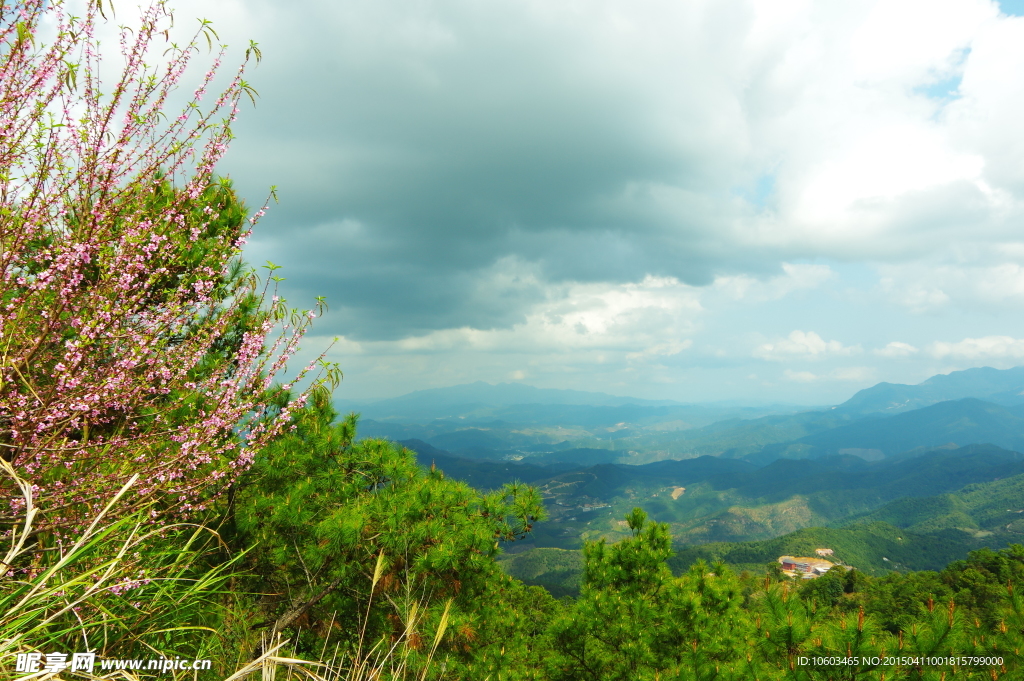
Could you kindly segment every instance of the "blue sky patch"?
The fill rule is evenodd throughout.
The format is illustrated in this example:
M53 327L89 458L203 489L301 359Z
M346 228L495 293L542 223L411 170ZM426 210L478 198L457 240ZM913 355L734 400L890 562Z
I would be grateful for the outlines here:
M961 74L952 77L940 80L927 85L915 88L916 91L932 99L947 101L959 97L959 88L962 78Z
M775 186L776 178L774 174L763 174L757 178L751 186L734 190L736 195L741 197L754 206L760 209L765 208L770 201L775 191Z
M999 5L1001 11L1005 14L1013 16L1024 16L1024 0L1000 0Z

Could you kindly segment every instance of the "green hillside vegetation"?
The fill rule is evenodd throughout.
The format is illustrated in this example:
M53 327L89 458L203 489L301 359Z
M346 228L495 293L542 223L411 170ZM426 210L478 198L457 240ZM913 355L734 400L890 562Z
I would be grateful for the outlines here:
M849 522L863 522L882 521L917 532L923 532L954 528L970 531L979 536L1006 535L1011 541L1020 541L1024 536L1024 475L1018 475L990 482L970 484L953 493L930 497L901 499L868 513L853 516Z
M902 497L924 497L960 489L968 484L991 481L1024 474L1024 463L1020 454L988 445L974 445L957 449L933 451L910 459L867 463L850 456L813 461L779 460L759 470L734 476L733 481L711 480L708 486L694 488L688 505L676 504L655 516L661 521L672 522L675 534L692 542L715 540L738 541L767 538L812 525L830 525L856 514L862 514ZM729 508L708 517L697 516L691 509L703 496L731 502ZM725 490L710 489L710 485L731 487Z
M668 562L675 572L681 572L700 559L706 562L721 561L736 569L764 572L766 564L773 562L781 555L813 556L816 548L832 548L836 558L830 560L852 566L868 574L879 575L893 571L938 570L952 561L965 558L969 551L993 545L979 540L972 535L956 529L939 530L928 534L918 534L881 522L855 524L840 528L807 528L773 539L752 542L718 543L678 546L676 555Z
M544 497L550 520L537 526L527 542L535 546L570 549L580 547L583 541L604 537L616 541L626 535L620 518L636 505L644 509L655 521L669 523L675 540L690 544L771 539L807 527L840 525L852 517L887 521L905 511L895 510L885 517L863 516L892 502L907 497L928 497L959 490L968 484L988 482L1024 474L1024 456L988 444L924 452L912 458L895 457L872 463L851 455L814 460L777 460L761 468L742 460L708 457L678 461L663 461L639 466L604 464L559 472L559 466L537 466L520 462L483 461L453 457L414 440L422 466L434 464L449 475L483 489L494 489L516 480L536 485ZM923 532L958 527L981 530L989 526L932 522L928 527L912 528ZM999 516L1004 525L1020 518Z
M965 559L970 551L986 547L1000 548L1006 544L993 542L958 529L942 529L927 533L911 532L883 522L856 524L840 528L809 527L772 539L749 542L719 542L693 545L674 543L675 555L667 561L674 574L681 574L699 561L709 564L721 561L734 570L761 574L782 555L814 556L817 548L832 548L836 554L827 560L853 567L866 574L878 576L893 572L941 569L952 561ZM563 595L577 581L582 568L582 562L574 563L566 555L580 556L579 552L548 548L536 548L502 560L502 565L510 574L531 584L543 586L556 595Z
M551 548L536 548L531 550L506 555L499 558L498 563L506 573L530 585L543 587L555 597L578 596L582 580L584 561L580 551Z
M839 518L831 527L805 527L762 540L693 542L692 536L713 537L729 522L740 524L746 519L736 509L704 520L705 531L676 533L676 524L672 526L676 554L668 563L678 574L700 559L706 562L722 561L737 570L763 573L766 565L782 555L813 555L815 548L833 548L836 559L867 574L880 575L893 571L938 570L952 561L965 558L969 552L985 547L999 548L1024 541L1024 472L1004 479L966 485L954 493L897 499L869 512ZM970 447L959 450L937 452L921 458L921 489L928 489L943 471L954 483L958 476L971 472L964 469L986 461L998 470L1017 454L987 447ZM515 556L524 565L531 565L530 572L512 573L560 594L572 583L572 574L545 575L542 568L554 549L535 549ZM609 532L595 532L585 527L578 528L583 538L620 539L627 534L622 521L609 521ZM750 517L756 517L758 510L768 515L783 513L784 504L750 509ZM663 510L672 500L664 497L645 504L646 510ZM908 479L895 478L892 489L911 484ZM796 515L800 504L793 504L790 515ZM551 537L558 541L558 534L549 530ZM913 461L900 463L909 466Z
M356 440L356 418L338 420L322 392L291 418L294 425L262 452L228 503L218 503L208 511L238 568L232 583L189 603L189 616L217 633L215 652L225 660L251 659L265 652L266 632L284 637L289 655L322 660L324 650L338 650L337 675L356 677L364 646L389 645L401 667L363 678L408 679L407 669L423 680L588 681L671 678L711 681L789 681L794 656L948 655L996 656L1003 661L970 666L937 663L933 671L972 680L1020 678L1024 666L1015 651L1024 646L1024 547L966 553L965 549L991 543L956 528L918 534L880 521L833 528L809 528L760 542L683 545L673 541L669 525L651 521L641 507L610 521L620 538L584 540L581 552L543 547L501 554L501 546L516 547L545 525L538 489L512 483L492 493L480 492L415 459L412 453L384 440ZM806 582L787 579L770 568L779 554L810 554L825 545L855 569ZM734 475L748 469L746 462L710 458L643 466L628 484L695 475L711 486L732 467ZM993 504L1019 492L1020 477L970 485L954 495L981 523L1001 520ZM124 640L118 654L138 657L150 645L193 656L209 637L183 631L143 633ZM146 598L148 618L181 602L174 581L158 586L140 585L126 598L111 594L104 606L114 613L131 612L133 599ZM604 465L555 477L594 494L620 488L624 466ZM190 582L224 560L213 546L186 574ZM67 613L45 645L69 647L61 632L76 631L72 613ZM832 667L807 665L799 678L814 681L836 678ZM911 664L887 665L887 678L916 678ZM872 666L859 664L848 671L871 679ZM172 536L148 551L170 552ZM654 500L672 499L666 488ZM942 572L903 572L923 567Z

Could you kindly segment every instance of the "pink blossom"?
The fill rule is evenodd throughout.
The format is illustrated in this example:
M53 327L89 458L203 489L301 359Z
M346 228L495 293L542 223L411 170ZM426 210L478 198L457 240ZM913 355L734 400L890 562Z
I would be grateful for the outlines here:
M260 285L251 277L229 296L218 294L222 274L251 234L249 227L208 245L199 267L181 269L182 255L220 216L217 206L203 201L213 193L215 166L227 149L243 83L241 68L211 106L200 104L224 57L219 54L181 116L157 116L182 79L196 48L196 40L175 52L157 74L145 65L154 37L170 24L170 13L163 0L143 8L138 28L119 35L124 67L121 81L100 83L96 4L91 3L73 31L63 0L20 0L21 22L32 33L45 20L58 28L52 44L31 47L4 16L0 23L0 166L7 171L0 179L0 300L0 336L6 349L0 368L0 434L13 448L13 462L22 476L35 483L36 504L48 510L42 517L54 527L81 524L136 472L144 482L134 501L158 494L180 513L192 512L228 485L251 464L253 454L286 425L289 409L268 417L267 391L296 349L314 314L298 315L300 326L277 325L273 313L282 303L268 282ZM210 351L238 319L240 301L252 294L265 304L254 329L244 335L233 356L211 361ZM173 191L164 203L150 199L169 188ZM248 220L250 226L266 213L266 205ZM77 68L76 87L68 86L71 68ZM182 412L182 402L191 400L196 408Z

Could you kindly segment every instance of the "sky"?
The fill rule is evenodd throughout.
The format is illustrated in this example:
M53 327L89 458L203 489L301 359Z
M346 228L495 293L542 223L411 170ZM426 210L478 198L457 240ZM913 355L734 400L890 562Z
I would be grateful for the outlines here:
M302 360L323 352L345 372L338 398L369 399L482 380L684 401L836 403L879 381L916 383L934 374L977 366L1024 365L1024 16L1024 2L961 0L835 2L828 0L327 0L187 2L176 3L178 17L204 16L239 54L251 39L258 41L264 59L247 77L261 97L241 112L232 149L220 167L256 208L274 184L280 200L260 222L245 254L250 262L281 264L282 292L295 306L308 307L322 294L330 307L303 344Z

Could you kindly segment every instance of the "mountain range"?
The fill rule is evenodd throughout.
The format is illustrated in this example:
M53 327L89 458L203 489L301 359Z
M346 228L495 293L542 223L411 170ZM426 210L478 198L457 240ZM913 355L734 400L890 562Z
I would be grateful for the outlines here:
M837 408L845 413L863 415L875 413L894 414L921 408L940 402L968 398L975 398L1006 406L1024 405L1024 367L999 370L989 367L981 367L933 376L917 385L892 384L884 382L860 391Z
M979 368L935 376L917 385L880 384L861 391L839 406L809 409L790 406L759 407L665 404L601 394L533 388L517 384L473 384L418 392L362 407L361 436L404 440L417 439L459 457L533 463L595 463L602 461L637 465L665 459L687 459L705 455L747 459L762 466L778 458L816 458L844 453L874 460L916 449L953 444L992 443L1008 449L1024 449L1024 367L1006 370ZM532 403L513 403L521 399L540 400ZM594 450L612 452L599 457Z
M1007 370L979 368L933 377L917 385L880 384L861 391L840 405L812 409L671 404L570 391L542 390L514 384L477 384L417 393L372 405L359 428L363 436L388 436L417 452L421 462L485 490L519 479L540 489L550 518L537 524L527 541L509 545L503 563L510 572L564 594L578 586L581 542L602 538L613 541L629 535L623 517L633 506L643 507L654 520L670 524L677 552L672 564L678 570L698 559L722 559L744 569L761 568L781 552L798 554L824 542L850 564L870 572L938 567L980 546L1024 542L1024 418L1024 367ZM515 399L539 400L516 405Z

